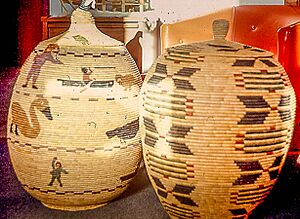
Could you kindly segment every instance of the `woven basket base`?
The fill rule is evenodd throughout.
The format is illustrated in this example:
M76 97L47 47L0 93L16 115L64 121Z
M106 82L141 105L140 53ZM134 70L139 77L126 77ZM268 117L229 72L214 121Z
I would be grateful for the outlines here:
M57 210L70 211L80 211L96 209L97 208L102 207L108 204L109 203L103 203L95 205L81 206L67 206L51 204L42 202L41 203L48 208Z

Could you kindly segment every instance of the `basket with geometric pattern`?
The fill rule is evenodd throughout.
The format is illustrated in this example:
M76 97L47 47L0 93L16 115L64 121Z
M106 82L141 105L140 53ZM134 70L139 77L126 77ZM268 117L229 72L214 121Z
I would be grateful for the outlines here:
M270 52L257 48L225 40L229 23L225 20L217 20L213 22L214 30L214 39L209 41L176 46L167 49L165 53L159 56L148 72L141 90L142 100L140 114L142 143L146 169L152 184L163 206L170 216L176 218L246 218L254 208L260 204L270 192L274 185L285 161L293 131L295 112L295 94L288 77L282 66L275 60Z

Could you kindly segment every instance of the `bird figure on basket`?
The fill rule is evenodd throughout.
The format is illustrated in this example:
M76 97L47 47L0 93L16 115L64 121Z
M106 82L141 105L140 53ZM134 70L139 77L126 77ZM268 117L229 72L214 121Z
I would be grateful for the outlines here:
M53 170L49 173L52 175L52 178L49 184L47 185L52 186L55 180L57 180L61 188L63 186L61 180L61 173L69 174L68 173L65 169L62 168L62 164L57 159L57 157L54 157L52 161L52 166Z
M114 138L112 137L117 136L120 140L121 143L125 143L125 140L131 139L135 137L139 129L139 121L138 119L124 125L113 130L107 131L106 134L109 139Z
M89 45L90 43L86 38L80 35L74 35L76 36L71 36L73 37L75 41L79 42L83 45Z
M44 98L39 98L35 100L30 104L29 113L29 115L27 115L26 111L23 109L19 102L13 102L11 108L12 117L12 121L10 127L10 133L14 133L18 136L20 135L19 130L25 137L30 138L37 138L41 130L40 124L38 118L37 113L40 112L49 120L53 120L48 100Z

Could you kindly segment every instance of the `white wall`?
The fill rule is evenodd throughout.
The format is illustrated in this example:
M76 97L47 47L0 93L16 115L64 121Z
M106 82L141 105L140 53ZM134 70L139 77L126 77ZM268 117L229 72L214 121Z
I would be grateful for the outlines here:
M227 8L238 5L238 0L151 0L151 5L154 11L148 11L142 14L140 18L147 17L151 21L155 21L159 19L164 23L172 23L191 18L193 17L205 15L222 9ZM157 44L160 41L157 38L157 30L150 32L146 31L142 40L143 52L143 72L147 72L150 67L156 58L158 53Z
M212 12L226 8L238 5L240 1L236 0L151 0L151 4L155 10L156 16L160 17L162 22L171 23L186 19L211 13Z

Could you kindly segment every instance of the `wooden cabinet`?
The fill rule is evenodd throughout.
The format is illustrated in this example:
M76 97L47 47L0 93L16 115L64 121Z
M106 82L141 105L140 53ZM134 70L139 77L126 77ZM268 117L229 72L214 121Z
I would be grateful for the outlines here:
M141 73L142 71L142 47L140 44L139 38L143 36L140 20L135 18L112 18L97 17L95 20L96 26L104 33L113 38L125 43L128 50L136 62ZM43 37L42 35L43 40L56 36L62 33L68 29L70 25L70 17L47 17L43 16L41 19L43 24Z

